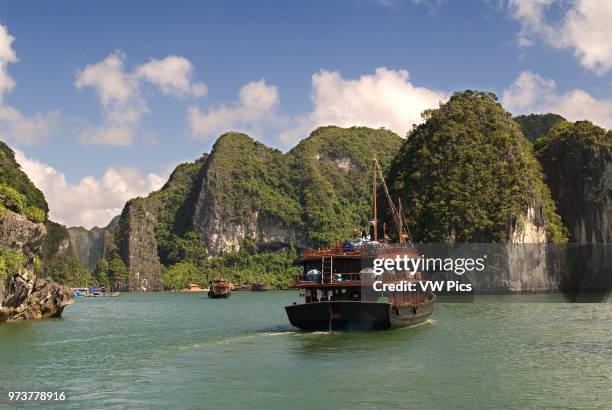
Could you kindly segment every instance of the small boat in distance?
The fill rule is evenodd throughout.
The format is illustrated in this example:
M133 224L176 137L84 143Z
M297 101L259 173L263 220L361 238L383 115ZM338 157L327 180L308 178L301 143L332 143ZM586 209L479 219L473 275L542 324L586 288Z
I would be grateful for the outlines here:
M107 291L105 287L92 288L72 288L73 292L76 297L117 297L121 294L119 292L115 292Z
M266 290L268 290L267 285L266 285L262 283L255 283L251 286L250 290L254 292L268 291Z
M228 298L230 295L233 288L233 284L223 278L219 278L210 282L209 286L208 297L211 298Z

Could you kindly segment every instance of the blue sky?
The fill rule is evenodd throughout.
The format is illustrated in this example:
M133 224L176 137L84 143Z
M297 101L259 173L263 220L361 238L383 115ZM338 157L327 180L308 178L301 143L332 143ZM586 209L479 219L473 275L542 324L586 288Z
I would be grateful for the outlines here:
M105 224L130 196L141 195L158 186L177 162L195 159L210 149L220 131L234 129L245 131L265 143L286 150L315 127L324 124L385 126L403 135L425 107L434 106L451 92L471 87L495 91L508 109L515 113L557 111L573 120L592 114L594 121L612 128L610 67L612 63L610 45L596 43L611 37L602 31L612 16L606 1L594 12L586 0L563 2L549 0L536 5L520 0L502 1L408 1L341 0L337 1L212 1L0 2L0 21L12 42L5 39L18 61L0 52L0 63L15 86L0 85L3 96L0 112L0 138L18 150L23 167L45 193L51 205L51 217L70 225ZM99 82L110 70L125 82ZM134 111L134 117L120 118L120 114ZM184 71L172 71L178 64ZM153 59L161 64L147 65Z

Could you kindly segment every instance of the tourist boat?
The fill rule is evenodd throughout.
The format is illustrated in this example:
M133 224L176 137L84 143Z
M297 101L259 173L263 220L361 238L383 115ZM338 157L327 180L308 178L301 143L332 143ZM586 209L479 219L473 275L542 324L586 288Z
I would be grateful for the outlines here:
M75 297L83 298L90 297L118 297L120 294L120 292L115 292L107 291L106 288L100 287L102 288L90 288L71 288L74 293Z
M295 263L303 267L302 273L295 277L294 287L302 292L305 302L284 307L291 325L305 331L362 330L376 330L412 326L426 321L435 309L436 295L429 291L422 291L418 285L411 291L395 291L383 290L381 284L394 285L412 283L417 284L421 278L419 273L403 271L386 271L380 275L374 275L374 260L380 258L388 259L403 258L420 258L412 243L401 211L401 201L396 208L391 199L378 163L375 158L374 163L374 181L373 186L374 217L370 225L370 234L367 238L364 232L361 239L355 243L349 242L334 247L317 249L305 249L303 254ZM378 241L378 223L376 215L376 174L380 175L397 231L398 243L390 243L385 240L387 232L383 232L383 240Z
M223 278L218 278L218 279L211 281L209 285L208 298L228 298L230 295L233 288L233 284Z
M256 292L267 291L268 289L266 285L262 283L255 283L253 284L252 284L250 289L251 291Z

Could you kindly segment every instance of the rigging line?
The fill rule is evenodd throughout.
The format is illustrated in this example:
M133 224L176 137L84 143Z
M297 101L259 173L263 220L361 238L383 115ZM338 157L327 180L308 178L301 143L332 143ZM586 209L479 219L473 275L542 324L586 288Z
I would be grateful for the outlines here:
M404 220L396 208L391 197L387 186L385 181L383 172L381 167L377 160L376 156L374 156L375 167L380 177L386 197L388 203L391 210L393 216L394 222L398 231L399 241L401 243L405 242L404 241L402 233L404 226ZM408 243L412 246L414 246L411 237L407 223L406 222L405 226L408 239ZM399 203L401 210L401 200Z

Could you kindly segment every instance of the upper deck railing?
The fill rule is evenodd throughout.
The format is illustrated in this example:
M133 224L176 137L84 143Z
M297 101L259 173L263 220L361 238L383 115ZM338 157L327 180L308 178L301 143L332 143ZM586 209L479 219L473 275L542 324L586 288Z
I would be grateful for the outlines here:
M372 276L358 273L320 273L316 274L308 274L294 275L294 284L326 284L330 283L341 284L345 284L349 282L357 282L367 278L368 279Z
M303 257L306 258L322 257L331 256L352 256L350 255L358 256L362 254L361 249L363 246L358 247L354 246L338 246L334 247L327 248L307 249L303 250Z
M380 254L385 254L400 249L404 249L412 251L416 249L407 244L398 243L368 242L360 245L356 244L314 249L304 249L302 254L304 259L338 256L364 256L375 257Z

